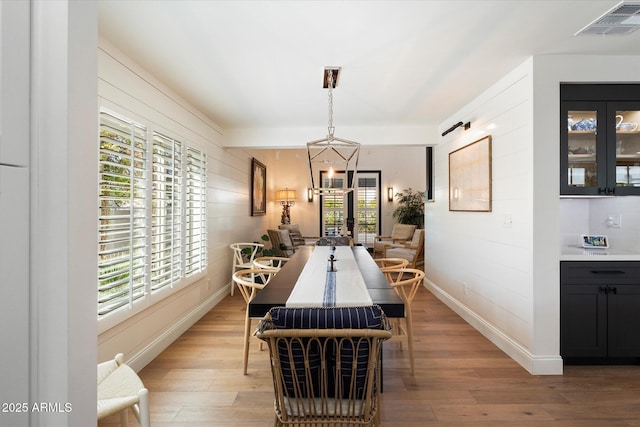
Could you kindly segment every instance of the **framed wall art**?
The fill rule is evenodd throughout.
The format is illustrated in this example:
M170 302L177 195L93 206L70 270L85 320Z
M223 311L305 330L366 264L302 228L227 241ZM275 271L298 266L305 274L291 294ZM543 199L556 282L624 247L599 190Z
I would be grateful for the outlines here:
M256 159L252 157L251 174L251 215L253 216L266 215L266 166Z
M449 154L449 211L469 211L490 212L492 208L491 191L491 136L489 135L454 151Z

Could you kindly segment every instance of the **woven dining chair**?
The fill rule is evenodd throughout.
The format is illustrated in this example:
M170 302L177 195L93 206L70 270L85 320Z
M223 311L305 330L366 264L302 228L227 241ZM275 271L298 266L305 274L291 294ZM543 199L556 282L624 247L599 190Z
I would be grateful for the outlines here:
M119 353L111 360L97 364L97 419L100 420L114 414L119 413L121 427L126 427L128 423L127 410L131 409L139 423L140 427L150 427L149 394L139 377L124 361L123 353Z
M233 252L233 257L232 274L242 269L253 268L253 262L258 252L264 248L264 244L258 243L240 242L242 243L233 243L229 245ZM232 297L234 294L234 285L232 282L230 292Z
M265 257L260 257L256 258L253 262L253 268L266 269L278 271L284 266L289 259L288 257L263 256Z
M379 399L381 386L380 359L382 343L391 337L388 321L379 306L360 307L272 308L259 326L255 336L268 343L274 387L275 426L380 426Z
M394 338L400 338L405 337L408 343L409 351L411 374L414 375L414 357L413 334L412 309L411 304L420 286L422 285L425 274L422 270L407 268L402 268L393 272L393 279L390 284L403 301L405 305L405 310L404 325L402 325L401 319L393 319L394 331Z
M389 282L393 281L392 272L405 267L409 264L408 260L401 258L376 258L374 260L380 269L387 279L388 283Z
M259 290L263 289L277 272L277 271L269 269L256 268L254 269L247 269L238 271L233 274L232 278L247 304L245 316L244 341L243 356L243 374L247 376L249 347L251 335L251 326L252 320L249 316L249 304L256 295Z

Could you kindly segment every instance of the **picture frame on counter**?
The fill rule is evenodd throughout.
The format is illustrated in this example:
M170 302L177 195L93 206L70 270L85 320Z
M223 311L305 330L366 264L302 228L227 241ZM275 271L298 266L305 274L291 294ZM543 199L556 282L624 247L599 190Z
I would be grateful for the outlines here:
M606 235L582 235L582 248L599 249L604 249L609 248L609 244L608 239Z

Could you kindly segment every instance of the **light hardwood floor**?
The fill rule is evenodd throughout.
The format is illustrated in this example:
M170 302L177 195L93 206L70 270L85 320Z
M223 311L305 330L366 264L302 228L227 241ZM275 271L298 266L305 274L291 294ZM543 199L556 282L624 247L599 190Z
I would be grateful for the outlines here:
M384 350L384 392L381 399L381 418L384 427L463 426L483 427L506 426L570 426L575 427L640 426L640 366L567 366L563 376L532 376L423 288L419 292L414 303L414 325L416 370L414 377L409 374L408 349L397 342L386 343ZM248 376L242 376L242 352L244 304L240 295L236 293L224 300L139 373L150 392L152 426L188 427L264 427L273 425L272 385L266 351L259 351L257 340L252 341ZM117 426L118 417L111 417L99 423L100 427ZM134 417L129 415L130 425L137 425Z

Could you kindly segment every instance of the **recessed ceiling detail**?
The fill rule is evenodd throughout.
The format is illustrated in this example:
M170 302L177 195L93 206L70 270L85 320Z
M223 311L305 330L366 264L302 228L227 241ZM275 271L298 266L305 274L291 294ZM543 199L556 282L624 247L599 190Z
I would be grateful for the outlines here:
M627 3L623 1L607 12L573 35L624 35L629 34L640 28L640 3Z

